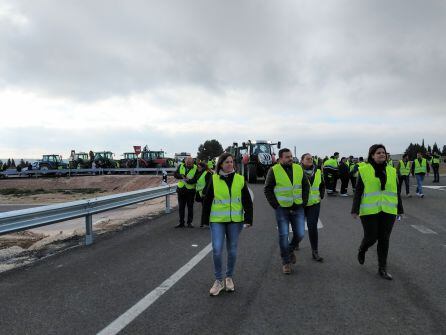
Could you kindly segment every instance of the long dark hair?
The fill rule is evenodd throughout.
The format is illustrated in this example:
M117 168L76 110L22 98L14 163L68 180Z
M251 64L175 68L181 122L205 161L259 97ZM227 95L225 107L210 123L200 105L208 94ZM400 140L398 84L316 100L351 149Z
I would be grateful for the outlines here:
M373 156L376 152L378 149L383 148L387 156L387 151L384 145L382 144L373 144L369 149L368 157L367 160L370 164L370 162L375 162L373 158Z
M234 170L235 168L235 162L234 157L231 153L225 152L218 157L218 158L216 170L216 174L220 174L219 173L222 168L222 165L225 160L229 157L233 157L232 158L234 162Z

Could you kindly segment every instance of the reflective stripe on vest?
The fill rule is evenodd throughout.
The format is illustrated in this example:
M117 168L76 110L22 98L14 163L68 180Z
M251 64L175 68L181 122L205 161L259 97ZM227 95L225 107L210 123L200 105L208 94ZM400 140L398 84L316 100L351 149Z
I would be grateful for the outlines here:
M438 158L432 158L432 164L439 164L440 163L440 159Z
M408 176L410 174L410 170L411 166L410 162L406 162L406 165L403 160L400 160L400 165L399 172L400 170L400 175L404 176Z
M211 209L210 222L217 223L239 222L243 222L244 218L244 212L241 199L242 197L242 190L245 184L244 177L236 173L235 173L230 192L226 182L218 175L214 174L212 177L214 192L214 198Z
M195 184L190 184L186 183L181 180L178 183L178 188L181 188L186 187L186 189L195 189ZM197 167L195 164L192 169L188 172L186 176L188 179L192 179L197 171ZM185 175L186 173L186 168L183 162L180 166L179 171L179 172L181 175Z
M426 173L427 171L427 163L426 159L423 158L421 164L420 164L418 159L415 159L414 161L415 167L414 172L415 174L422 173Z
M297 164L293 163L292 165L293 173L293 180L292 184L288 175L284 169L280 164L277 164L272 167L276 183L274 190L275 196L281 207L291 207L294 203L299 205L303 203L302 196L302 183L303 171L301 166Z
M359 170L364 185L364 192L361 199L360 210L360 216L376 214L382 211L389 214L397 215L398 197L397 192L396 169L390 166L386 165L386 174L387 178L384 190L381 190L381 182L375 175L375 171L372 165L368 164L359 168Z
M309 198L307 205L308 206L310 206L321 202L320 195L319 187L320 185L322 180L321 173L320 169L317 169L315 173L314 179L312 184L311 185L310 189Z
M206 171L204 171L201 175L199 179L198 178L196 186L196 191L201 195L199 196L203 196L203 191L205 187L206 183L206 176L208 172Z

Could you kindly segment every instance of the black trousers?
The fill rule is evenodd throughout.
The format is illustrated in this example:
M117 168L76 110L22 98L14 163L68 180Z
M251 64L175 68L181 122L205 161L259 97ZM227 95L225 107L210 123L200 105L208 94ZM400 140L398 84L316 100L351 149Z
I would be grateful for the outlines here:
M434 182L439 182L439 164L432 164L433 171L434 177Z
M339 172L328 169L324 169L324 179L326 184L326 188L327 190L336 191L336 188L338 176L338 173Z
M378 241L377 249L379 268L386 268L389 245L389 241L391 233L396 217L396 215L389 214L382 212L381 213L363 216L360 217L364 232L364 236L360 246L360 251L366 251Z
M308 233L311 246L312 250L314 251L318 251L318 232L317 225L319 217L320 209L320 203L311 206L307 206L304 208L306 220L307 221Z
M340 177L341 181L341 189L340 193L343 194L347 193L348 185L349 181L349 177L348 175L344 175Z
M406 193L407 196L410 192L409 186L410 180L410 179L409 175L405 176L399 175L398 178L398 194L401 194L402 186L403 182L405 183Z
M188 211L187 220L187 224L191 224L193 220L193 209L195 198L195 190L184 190L182 189L178 191L178 198L180 222L179 223L184 225L185 223L185 214L186 204L187 206Z

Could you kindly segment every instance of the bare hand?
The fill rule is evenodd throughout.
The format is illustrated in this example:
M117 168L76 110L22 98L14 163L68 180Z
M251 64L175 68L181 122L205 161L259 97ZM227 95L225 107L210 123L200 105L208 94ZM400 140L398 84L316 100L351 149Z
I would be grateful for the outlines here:
M248 228L252 227L252 224L244 224L244 228Z

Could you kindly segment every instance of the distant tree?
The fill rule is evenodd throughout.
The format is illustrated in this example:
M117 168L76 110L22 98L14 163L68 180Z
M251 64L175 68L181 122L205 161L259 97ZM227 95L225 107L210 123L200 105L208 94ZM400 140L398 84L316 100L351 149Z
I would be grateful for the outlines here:
M431 154L432 153L432 149L430 145L428 145L427 152L429 152Z
M425 139L422 139L422 143L421 148L424 149L424 153L426 150L424 140Z
M446 145L444 145L442 151L442 155L445 156L446 156Z
M223 147L217 140L213 139L212 140L208 140L199 146L197 154L197 159L202 160L208 161L209 160L219 156L223 153Z
M435 142L432 148L432 153L440 154L440 151L436 142Z
M11 168L15 168L16 166L14 159L12 159L11 162Z
M7 169L11 167L11 159L8 159L7 163L5 164Z

